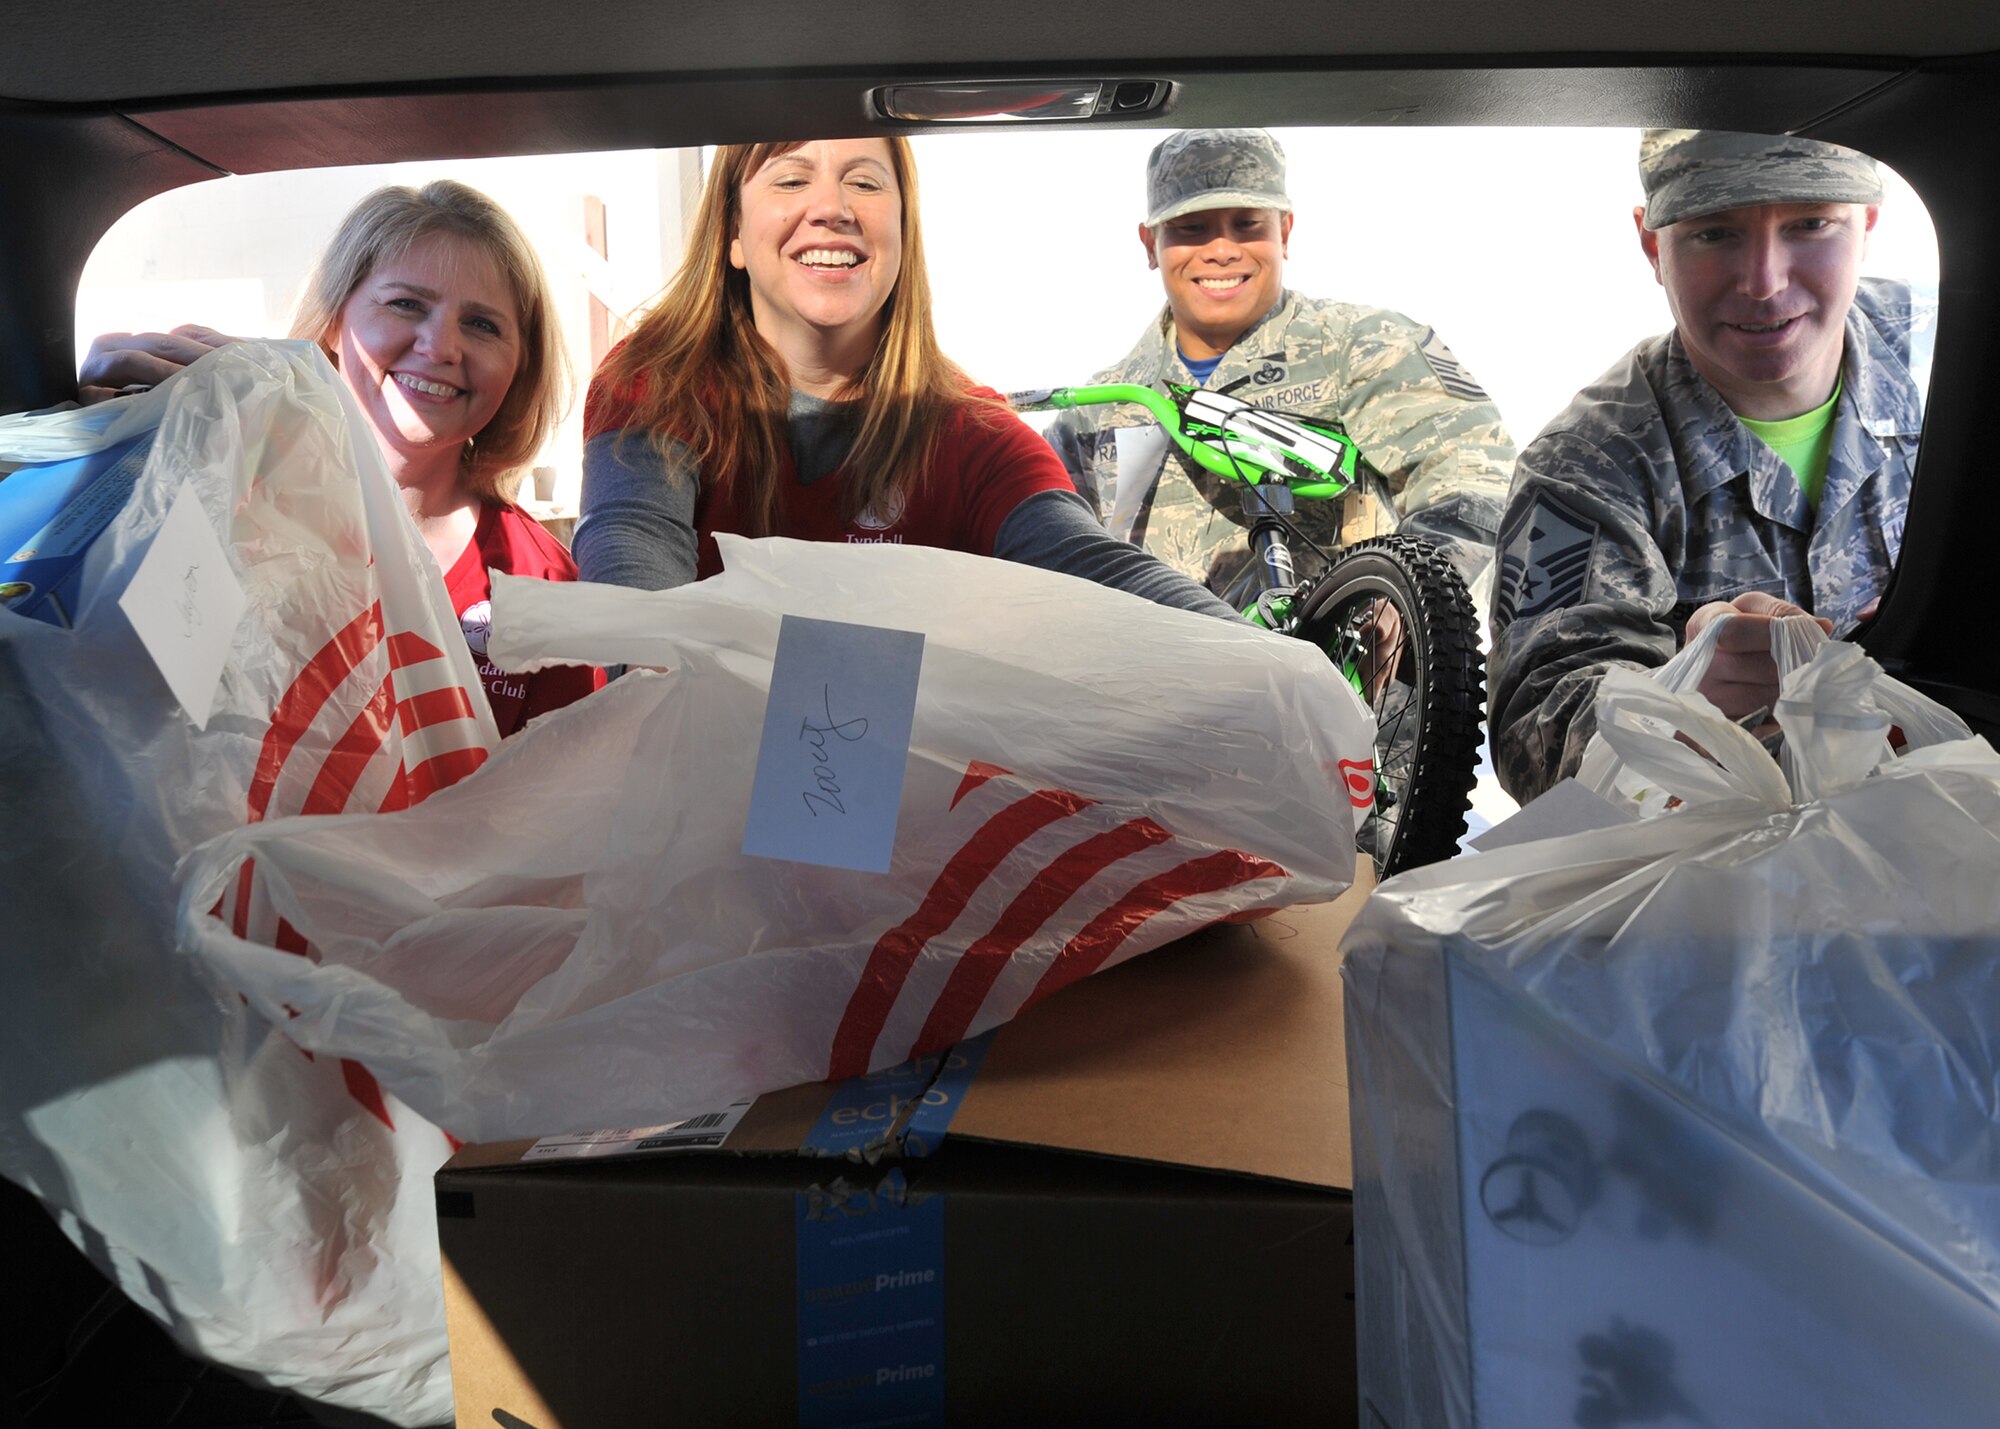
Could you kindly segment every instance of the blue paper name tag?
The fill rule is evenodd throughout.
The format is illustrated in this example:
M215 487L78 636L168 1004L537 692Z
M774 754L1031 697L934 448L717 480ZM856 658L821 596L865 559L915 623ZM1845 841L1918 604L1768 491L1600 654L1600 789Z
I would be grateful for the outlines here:
M742 851L749 855L876 873L889 869L909 749L924 642L923 634L786 615L781 624Z

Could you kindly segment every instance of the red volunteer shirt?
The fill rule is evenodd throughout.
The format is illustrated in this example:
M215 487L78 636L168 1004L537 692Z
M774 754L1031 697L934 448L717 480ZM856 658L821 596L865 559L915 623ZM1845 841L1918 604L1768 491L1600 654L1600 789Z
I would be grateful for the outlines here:
M777 536L858 544L906 543L991 556L1001 524L1023 500L1042 491L1074 489L1066 471L1048 444L1005 406L999 392L974 385L969 393L983 400L961 406L941 430L923 481L912 498L891 510L865 510L849 521L842 514L846 471L845 466L810 484L801 483L789 452L781 460ZM735 494L703 475L694 518L699 538L697 576L704 579L721 571L716 532L743 533L748 527ZM586 440L628 426L631 401L595 383L586 404ZM646 435L635 428L625 439L644 443Z
M554 667L525 675L501 671L485 654L490 626L490 569L517 576L563 581L577 580L577 570L567 551L524 510L510 503L482 502L474 537L445 576L446 589L480 671L481 679L501 737L509 736L535 716L568 705L604 685L603 672L591 666Z

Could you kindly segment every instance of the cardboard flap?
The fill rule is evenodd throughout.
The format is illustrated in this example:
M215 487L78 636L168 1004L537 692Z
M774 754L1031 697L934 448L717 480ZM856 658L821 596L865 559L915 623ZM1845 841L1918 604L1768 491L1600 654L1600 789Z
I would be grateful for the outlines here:
M1048 1147L1241 1173L1342 1190L1352 1185L1338 943L1372 881L1364 872L1354 888L1332 903L1285 909L1253 924L1216 927L1083 980L1002 1028L951 1124L950 1136Z
M1287 908L1248 925L1219 925L1081 980L999 1028L949 1120L948 1137L1156 1162L1344 1190L1352 1187L1339 946L1346 927L1374 883L1365 866L1348 892L1330 903ZM726 1154L797 1156L837 1090L820 1081L760 1096L720 1144ZM449 1163L456 1170L522 1165L535 1142L466 1146Z

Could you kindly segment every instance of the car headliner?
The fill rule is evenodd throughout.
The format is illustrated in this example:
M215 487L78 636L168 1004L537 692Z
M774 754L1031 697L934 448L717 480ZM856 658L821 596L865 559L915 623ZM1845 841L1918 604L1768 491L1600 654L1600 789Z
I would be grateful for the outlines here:
M1050 66L1175 62L1222 66L1299 57L1727 55L1806 55L1930 59L2000 50L2000 8L1988 3L1887 4L1866 0L1743 4L1741 0L1571 0L1512 6L1469 0L1446 4L1396 0L1231 7L1166 0L1135 7L1032 0L989 6L866 0L812 8L789 0L732 0L727 4L662 6L657 0L602 0L554 8L541 0L492 0L473 8L453 0L376 0L333 4L274 0L147 6L74 0L64 6L14 7L0 59L0 95L19 100L96 103L282 89L642 73L702 74L975 65Z
M680 7L621 0L557 7L525 0L314 3L268 0L135 7L79 0L10 14L0 60L0 411L60 399L71 388L75 283L98 236L125 211L156 192L225 173L423 158L441 159L911 130L869 120L865 91L888 80L1091 76L1170 80L1172 101L1143 124L1668 124L1811 133L1875 153L1918 188L1940 233L1941 317L1923 455L1896 582L1863 642L1876 657L1991 731L2000 729L2000 669L1965 627L1992 604L1987 534L2000 530L2000 485L1986 473L1980 414L1999 374L1987 334L2000 322L2000 266L1988 242L2000 210L2000 7L1987 0L1891 5L1875 0L1682 0L1569 0L1511 7L1473 0L1196 6L1181 0L1117 7L1035 0L948 7L930 0L856 0L837 6L758 0ZM1427 221L1421 206L1369 216L1382 223Z

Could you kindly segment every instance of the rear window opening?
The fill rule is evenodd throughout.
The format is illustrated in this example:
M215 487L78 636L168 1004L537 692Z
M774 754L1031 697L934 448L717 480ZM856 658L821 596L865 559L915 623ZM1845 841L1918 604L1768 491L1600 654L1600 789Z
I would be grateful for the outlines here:
M1672 319L1633 234L1638 131L1623 129L1300 128L1274 131L1285 146L1295 218L1284 283L1302 294L1393 308L1435 328L1461 366L1496 400L1516 441L1524 446L1577 392L1642 337L1666 330ZM579 389L569 416L538 459L540 486L525 481L520 495L559 520L574 513L580 487L582 389L590 371L675 270L707 155L691 149L403 164L235 177L173 191L135 208L103 238L86 269L77 298L78 354L101 332L165 329L191 321L243 336L283 336L300 283L328 237L356 199L380 185L452 177L484 190L515 216L537 246L554 286ZM1140 243L1146 156L1165 130L929 134L916 139L926 244L942 345L978 381L1003 391L1081 383L1126 352L1163 300ZM1864 272L1909 281L1919 301L1936 301L1938 262L1935 231L1915 191L1885 168L1886 197ZM1915 354L1919 386L1928 384L1928 354Z

